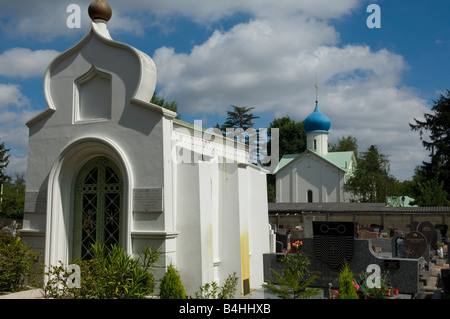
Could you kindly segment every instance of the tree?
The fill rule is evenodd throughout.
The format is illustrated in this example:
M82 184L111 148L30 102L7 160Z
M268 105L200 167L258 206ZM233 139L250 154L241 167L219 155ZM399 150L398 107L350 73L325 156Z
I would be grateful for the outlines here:
M6 175L5 175L4 171L7 167L9 163L9 159L10 155L8 154L10 150L5 147L5 143L3 142L1 143L0 144L0 184L2 184L10 180L10 177Z
M0 213L3 212L3 192L4 184L10 180L10 177L5 174L4 171L8 165L9 163L9 159L10 155L8 154L10 150L5 147L5 143L3 142L1 143L0 144Z
M282 260L283 268L281 274L272 269L270 269L274 275L276 282L274 283L268 280L262 286L275 294L282 299L304 299L313 297L320 291L315 288L309 288L317 277L316 275L310 275L309 272L310 261L306 254L299 252L295 254L285 254Z
M241 107L232 105L233 111L227 111L227 118L223 125L216 124L216 128L220 129L225 137L232 139L236 142L244 143L248 148L250 155L250 161L256 164L260 163L260 146L258 142L258 132L254 128L253 120L259 118L251 113L254 107Z
M353 174L349 177L345 186L346 190L351 191L361 202L385 202L386 196L390 191L390 188L394 185L396 180L391 176L389 174L389 165L390 163L388 157L380 153L376 145L371 145L367 150L359 155L359 160Z
M305 130L303 126L303 122L298 122L292 119L287 116L280 118L275 118L270 124L270 128L279 128L279 158L281 159L282 156L288 154L299 154L303 153L306 149L306 134Z
M357 293L357 287L359 287L355 284L352 271L351 271L347 262L345 262L341 267L340 275L339 280L339 291L337 295L337 299L359 299L359 297Z
M450 190L450 90L447 89L446 96L441 94L439 100L437 100L431 109L433 114L425 113L424 116L425 120L423 121L414 118L414 124L409 124L413 131L419 132L420 138L425 149L430 152L430 162L423 162L421 168L426 179L431 180L437 179L438 181L443 182L443 188L447 194L447 198L449 198ZM429 133L428 136L429 140L425 138L425 133Z
M302 123L291 119L288 115L280 118L275 118L270 124L269 129L278 128L279 132L279 141L278 145L279 149L279 160L286 154L298 154L303 153L306 149L307 142L306 141L306 133ZM268 201L271 202L276 202L276 195L275 176L271 174L267 174L267 179ZM268 149L272 149L271 141L269 140Z
M168 102L163 98L158 97L158 95L156 91L155 91L150 102L157 105L177 113L176 119L180 119L181 116L180 115L178 112L178 103L175 101Z
M339 139L337 144L334 144L330 145L329 150L331 152L338 152L353 151L356 157L358 154L358 149L357 140L356 138L352 136L348 136L347 138L343 137Z
M161 280L160 287L160 299L186 299L186 295L185 290L182 284L178 271L172 263L168 266L167 271Z
M24 213L25 191L25 180L23 175L16 174L14 182L7 182L3 185L3 189L2 216L9 218L22 218Z
M255 108L253 107L241 107L232 105L233 111L227 111L227 116L226 120L222 126L218 126L224 133L227 128L231 128L235 129L240 128L246 130L254 126L253 120L259 118L259 116L256 116L249 112Z

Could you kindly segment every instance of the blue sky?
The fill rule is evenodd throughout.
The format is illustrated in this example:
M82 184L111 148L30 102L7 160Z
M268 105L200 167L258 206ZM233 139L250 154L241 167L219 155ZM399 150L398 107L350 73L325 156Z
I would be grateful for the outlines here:
M409 129L408 123L428 112L433 102L450 87L449 79L450 63L450 0L417 1L347 0L190 0L108 0L114 14L108 26L112 39L130 44L152 57L158 69L157 89L161 97L178 102L182 120L189 122L202 119L205 128L224 122L229 105L254 107L254 114L261 117L255 123L255 128L266 128L274 118L287 115L298 121L303 120L314 108L316 77L319 87L319 108L331 118L330 143L336 143L338 138L351 135L357 138L360 152L373 144L378 145L382 153L389 156L392 174L400 180L411 179L414 168L429 156L420 143L418 134ZM7 171L10 175L26 173L27 133L26 121L47 107L42 90L43 74L52 59L78 42L88 30L90 21L86 11L91 0L20 0L0 2L0 138L11 150L11 161ZM81 10L81 25L80 29L67 27L67 6L77 4ZM368 28L365 21L371 13L365 11L370 3L380 6L381 28Z

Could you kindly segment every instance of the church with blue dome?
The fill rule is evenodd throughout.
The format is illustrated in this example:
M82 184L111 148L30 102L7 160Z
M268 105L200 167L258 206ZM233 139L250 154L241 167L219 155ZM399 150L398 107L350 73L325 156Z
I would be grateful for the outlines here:
M344 189L345 182L347 178L351 173L356 164L356 158L353 152L329 152L328 138L331 122L328 116L319 110L318 102L316 98L314 111L304 119L303 125L307 136L307 150L300 154L288 154L283 156L274 172L276 179L276 202L292 202L304 203L308 202L321 203L332 202L348 202L350 198L350 194L346 193Z

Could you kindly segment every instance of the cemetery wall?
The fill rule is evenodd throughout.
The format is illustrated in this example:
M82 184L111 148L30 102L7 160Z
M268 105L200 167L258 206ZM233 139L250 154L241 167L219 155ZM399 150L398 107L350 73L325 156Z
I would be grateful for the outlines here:
M274 214L269 211L269 222L283 228L292 228L296 225L304 222L304 216L312 216L315 221L353 221L360 225L366 225L377 224L389 229L408 227L413 221L417 222L428 221L434 224L450 224L450 213L444 213L440 212L432 213L401 213L397 212L387 213L375 212L371 213L349 212L335 212L331 213L325 212L304 212L280 214Z

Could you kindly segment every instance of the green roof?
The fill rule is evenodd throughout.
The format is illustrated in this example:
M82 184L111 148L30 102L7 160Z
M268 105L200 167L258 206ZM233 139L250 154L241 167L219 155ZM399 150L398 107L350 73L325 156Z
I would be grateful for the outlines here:
M328 152L326 155L322 156L312 151L308 150L310 152L330 163L343 171L348 172L350 165L354 158L354 154L352 151L342 152ZM275 174L294 160L302 154L287 154L282 157L279 162L276 169L275 168L274 174Z

